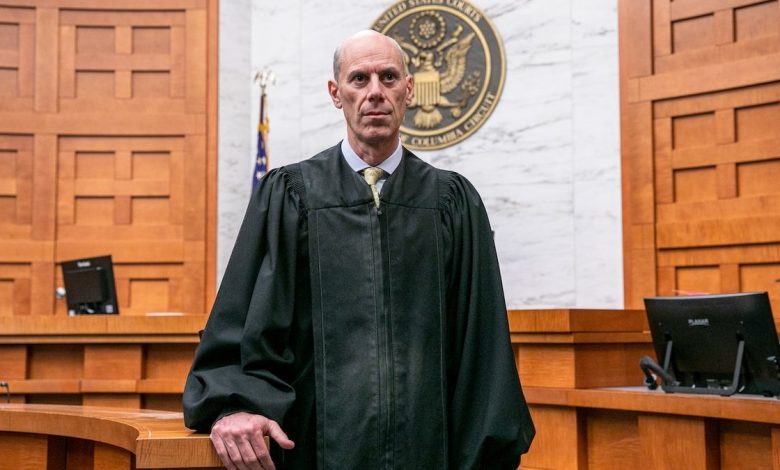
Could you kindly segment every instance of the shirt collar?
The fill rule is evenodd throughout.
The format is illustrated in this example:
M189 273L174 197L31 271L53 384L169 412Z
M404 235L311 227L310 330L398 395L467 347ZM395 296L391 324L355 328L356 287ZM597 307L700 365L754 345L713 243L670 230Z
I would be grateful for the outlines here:
M358 172L370 166L358 156L349 143L346 137L341 144L341 150L346 161L353 171ZM391 155L377 166L385 171L388 175L392 174L398 167L401 161L403 152L403 148L399 139L397 146Z

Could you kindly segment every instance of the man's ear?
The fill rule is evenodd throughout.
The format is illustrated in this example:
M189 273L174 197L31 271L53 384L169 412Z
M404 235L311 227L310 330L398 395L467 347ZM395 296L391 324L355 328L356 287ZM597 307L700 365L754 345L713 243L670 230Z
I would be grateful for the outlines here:
M409 74L406 78L406 84L407 94L405 102L406 102L406 106L410 106L413 100L413 94L414 88L413 81L413 75Z
M338 109L342 109L342 104L338 94L338 84L333 80L328 80L328 91L334 105Z

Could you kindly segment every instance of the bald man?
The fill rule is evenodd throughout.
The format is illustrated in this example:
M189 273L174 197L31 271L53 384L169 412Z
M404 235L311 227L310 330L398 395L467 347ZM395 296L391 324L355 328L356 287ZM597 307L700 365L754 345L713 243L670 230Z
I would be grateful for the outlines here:
M413 82L396 41L373 31L363 31L345 40L334 53L334 77L327 84L332 103L345 114L346 140L305 161L268 172L253 196L187 381L183 399L186 425L209 433L219 455L228 469L383 469L516 469L535 432L523 397L510 345L505 305L496 254L485 209L474 187L461 175L432 167L401 146L399 130L412 97Z

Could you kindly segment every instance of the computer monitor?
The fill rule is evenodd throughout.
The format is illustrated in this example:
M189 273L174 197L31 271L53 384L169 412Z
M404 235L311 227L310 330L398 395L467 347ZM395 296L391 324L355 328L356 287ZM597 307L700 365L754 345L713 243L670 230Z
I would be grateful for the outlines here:
M753 293L645 298L645 303L650 330L657 359L662 366L679 383L675 385L663 384L662 388L668 392L698 393L722 395L730 395L734 393L746 393L780 396L780 347L767 292Z
M63 279L65 286L65 293L69 315L88 314L119 314L113 271L112 258L108 256L103 256L62 262Z

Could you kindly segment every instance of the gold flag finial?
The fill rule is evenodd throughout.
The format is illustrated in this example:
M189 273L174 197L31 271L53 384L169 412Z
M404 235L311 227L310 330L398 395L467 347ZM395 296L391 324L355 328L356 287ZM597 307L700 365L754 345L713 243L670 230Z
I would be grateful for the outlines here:
M261 91L262 94L265 94L267 86L275 83L276 78L274 73L268 68L264 68L264 69L256 72L255 74L254 81L260 83Z
M258 128L262 133L267 133L269 124L268 123L266 111L266 88L270 85L275 84L276 79L275 74L267 67L255 72L254 82L259 82L261 91L259 111L259 123Z

